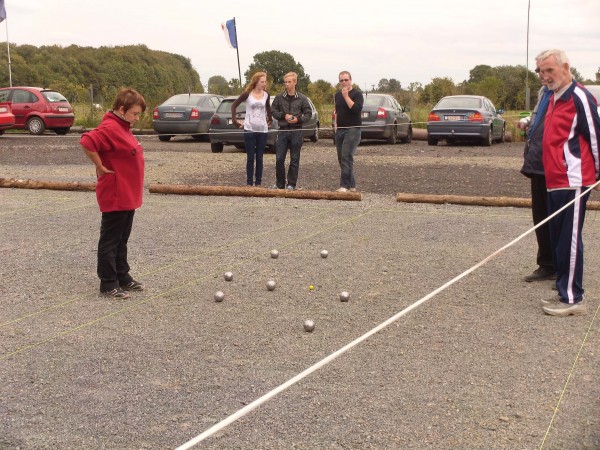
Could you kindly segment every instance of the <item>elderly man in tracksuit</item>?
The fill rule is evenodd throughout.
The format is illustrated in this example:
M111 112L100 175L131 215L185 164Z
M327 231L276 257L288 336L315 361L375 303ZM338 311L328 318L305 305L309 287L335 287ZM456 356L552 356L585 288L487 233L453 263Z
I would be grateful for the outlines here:
M556 285L559 297L549 300L543 300L543 311L548 314L558 316L587 314L583 285L583 250L582 231L589 192L581 196L589 187L595 184L599 177L600 121L598 114L596 100L585 88L572 79L568 58L562 50L549 50L538 56L540 73L549 89L555 92L550 99L544 125L543 148L543 162L548 193L548 207L550 216L574 199L574 203L550 220L550 232L554 255L554 260L557 276Z
M278 121L279 129L276 145L276 183L275 188L292 190L296 188L299 169L300 153L303 141L302 124L310 120L312 111L307 97L296 91L297 73L289 72L284 77L285 91L276 96L271 107L272 117ZM286 184L285 161L288 149L290 150L290 163L287 175L287 184Z

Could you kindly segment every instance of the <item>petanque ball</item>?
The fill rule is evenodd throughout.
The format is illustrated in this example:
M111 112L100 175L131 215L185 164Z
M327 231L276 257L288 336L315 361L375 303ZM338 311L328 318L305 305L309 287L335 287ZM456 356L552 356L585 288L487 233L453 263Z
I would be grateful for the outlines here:
M323 258L327 258L328 256L328 251L326 250L321 250L320 255Z
M222 302L224 299L224 294L222 291L218 291L214 294L214 298L215 302Z
M268 291L272 291L274 290L276 286L276 282L272 280L269 280L267 283L267 289Z
M224 275L225 282L226 281L232 281L233 279L233 273L231 272L226 272Z
M305 331L307 332L311 332L313 331L315 327L315 323L311 320L305 320L303 326Z
M272 250L270 254L272 259L277 259L279 255L279 251L275 249L273 250Z
M350 297L350 295L348 292L344 291L340 293L340 297L339 297L341 302L348 302Z

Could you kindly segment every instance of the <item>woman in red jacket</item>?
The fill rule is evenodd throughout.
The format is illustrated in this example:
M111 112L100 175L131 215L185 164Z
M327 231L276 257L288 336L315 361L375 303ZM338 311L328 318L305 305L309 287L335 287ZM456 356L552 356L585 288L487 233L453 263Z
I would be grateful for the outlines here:
M143 96L133 89L122 89L115 99L112 110L105 114L99 126L95 129L83 134L80 142L86 155L96 166L97 177L96 196L102 216L98 249L97 273L100 280L100 291L103 295L120 299L129 297L128 291L140 291L144 289L143 285L132 278L127 260L127 244L132 228L134 213L142 204L144 177L144 163L143 148L130 129L146 109L146 104Z

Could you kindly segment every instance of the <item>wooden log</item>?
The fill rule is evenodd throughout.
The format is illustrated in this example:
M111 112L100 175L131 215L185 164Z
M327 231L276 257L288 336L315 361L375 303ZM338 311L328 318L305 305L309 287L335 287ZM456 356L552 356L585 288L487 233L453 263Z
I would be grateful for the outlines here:
M0 178L0 187L9 188L40 189L56 190L75 191L95 191L96 183L72 182L64 182L52 181L13 179Z
M396 197L397 202L416 203L449 204L455 204L477 206L512 207L525 208L531 208L531 199L525 198L499 197L484 197L468 196L446 195L417 194L403 193L397 193ZM600 202L596 201L587 201L587 210L600 210Z
M362 201L362 194L359 192L336 192L309 190L270 189L258 187L214 186L153 184L149 186L149 193L173 194L184 195L230 196L257 197L279 197L303 199L324 200Z

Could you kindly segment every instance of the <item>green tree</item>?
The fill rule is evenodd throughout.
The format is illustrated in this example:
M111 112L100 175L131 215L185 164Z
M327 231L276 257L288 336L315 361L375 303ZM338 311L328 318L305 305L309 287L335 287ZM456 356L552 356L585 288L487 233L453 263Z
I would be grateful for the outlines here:
M432 105L438 102L442 97L450 95L454 95L456 92L456 87L452 79L447 77L437 77L432 79L432 81L424 87L423 92L421 98L423 102L429 105Z
M570 69L572 75L575 80L579 82L583 82L584 78L575 67L571 66Z
M478 65L473 68L469 73L470 74L468 82L471 83L478 83L487 77L492 75L492 67L488 65L482 65Z
M274 50L255 54L252 63L244 74L247 84L250 80L253 74L259 71L263 71L267 73L268 79L271 85L269 89L272 92L276 92L281 91L284 85L283 80L283 76L289 72L294 72L298 74L298 78L297 89L302 92L306 92L311 78L305 74L303 66L298 62L296 62L291 54Z
M600 83L600 68L599 66L598 70L595 75L595 81L599 83Z
M209 78L208 83L208 89L210 93L222 95L232 95L233 93L227 81L224 77L219 75L216 75Z

